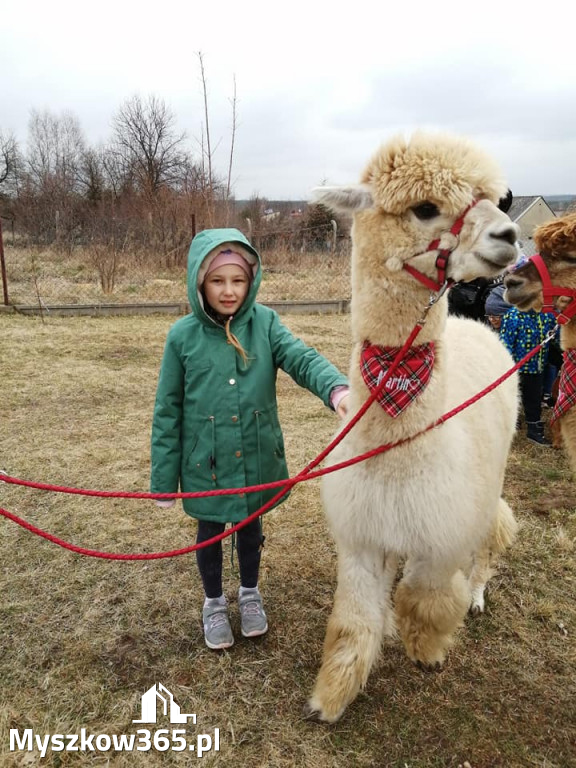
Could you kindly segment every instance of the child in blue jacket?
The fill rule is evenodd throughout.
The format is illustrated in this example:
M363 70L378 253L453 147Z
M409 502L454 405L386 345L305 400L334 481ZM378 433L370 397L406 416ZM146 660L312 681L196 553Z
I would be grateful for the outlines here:
M486 302L486 312L489 318L501 317L499 331L501 339L516 363L522 359L526 354L543 340L547 334L555 325L555 316L551 313L537 312L533 310L522 312L503 300L504 285L500 284L494 288ZM541 416L544 381L544 373L548 357L548 349L545 345L541 350L519 369L519 381L527 431L527 440L542 446L551 445L544 435L544 427ZM496 324L491 320L492 326Z

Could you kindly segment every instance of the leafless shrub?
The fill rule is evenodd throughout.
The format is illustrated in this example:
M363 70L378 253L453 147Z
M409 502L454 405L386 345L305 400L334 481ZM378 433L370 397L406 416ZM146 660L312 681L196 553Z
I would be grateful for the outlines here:
M87 250L87 256L90 263L97 270L99 277L100 285L104 294L109 295L113 293L115 288L118 271L123 259L126 250L127 238L123 243L119 244L113 241L109 243L94 243L89 246Z

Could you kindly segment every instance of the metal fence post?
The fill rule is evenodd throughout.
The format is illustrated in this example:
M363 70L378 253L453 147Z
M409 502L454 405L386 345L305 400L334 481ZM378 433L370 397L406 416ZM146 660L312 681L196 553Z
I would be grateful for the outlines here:
M2 221L0 217L0 264L2 279L3 291L3 295L4 305L8 306L9 304L8 288L7 279L3 242Z

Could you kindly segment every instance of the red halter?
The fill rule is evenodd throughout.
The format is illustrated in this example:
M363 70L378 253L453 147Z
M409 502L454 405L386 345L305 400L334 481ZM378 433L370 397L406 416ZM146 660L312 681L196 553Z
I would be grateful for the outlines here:
M538 271L542 283L543 301L542 311L547 312L553 312L558 315L557 322L562 325L568 323L576 314L576 289L569 288L552 284L549 272L540 254L536 254L528 258L528 261L532 262ZM567 307L561 312L554 308L553 298L562 296L567 296L572 298Z
M435 281L407 263L403 264L404 269L426 287L434 291L438 291L444 284L454 282L446 278L446 272L448 265L448 260L453 248L448 249L440 249L435 262L435 266L437 270L437 279ZM465 218L467 214L479 201L475 199L462 213L453 224L449 231L452 234L457 237L460 233L463 227ZM440 239L436 239L429 244L426 251L432 251L438 249L440 243Z

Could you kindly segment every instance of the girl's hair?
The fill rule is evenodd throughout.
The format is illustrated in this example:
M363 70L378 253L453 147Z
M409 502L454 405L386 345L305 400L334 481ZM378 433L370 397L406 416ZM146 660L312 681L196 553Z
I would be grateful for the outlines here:
M233 316L224 316L214 310L206 299L203 287L201 292L203 297L204 309L209 316L219 324L223 326L226 334L227 342L234 347L244 362L245 367L247 367L249 360L248 356L235 334L232 333L230 327Z
M230 316L226 321L224 327L228 343L232 344L242 359L246 368L248 365L248 357L237 337L231 332L230 327L232 316Z

